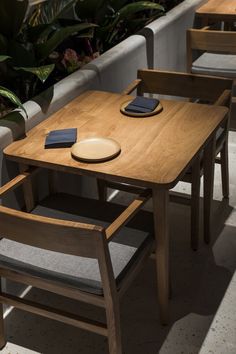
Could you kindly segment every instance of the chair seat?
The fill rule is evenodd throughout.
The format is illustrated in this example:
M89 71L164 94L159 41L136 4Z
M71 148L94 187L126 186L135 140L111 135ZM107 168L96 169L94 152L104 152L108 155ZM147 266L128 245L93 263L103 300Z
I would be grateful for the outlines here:
M42 277L49 280L54 280L57 282L64 283L70 286L78 288L83 291L99 295L103 294L99 269L97 260L93 259L59 253L25 245L9 240L3 238L0 242L0 265L19 271L25 274ZM151 242L152 238L149 233L128 227L124 227L116 235L109 244L109 249L114 273L116 280L117 286L119 289L119 284L138 255L147 242ZM109 223L96 219L77 215L73 213L78 207L77 198L73 197L72 198L59 195L57 199L55 196L48 198L42 202L32 211L33 214L74 221L89 223L95 223L102 226L107 226ZM65 212L64 210L70 209L70 212ZM56 209L51 207L56 205ZM94 200L93 203L98 202Z
M206 74L216 76L231 77L229 78L236 77L236 55L226 54L204 53L198 59L193 62L192 67L192 73L201 74Z

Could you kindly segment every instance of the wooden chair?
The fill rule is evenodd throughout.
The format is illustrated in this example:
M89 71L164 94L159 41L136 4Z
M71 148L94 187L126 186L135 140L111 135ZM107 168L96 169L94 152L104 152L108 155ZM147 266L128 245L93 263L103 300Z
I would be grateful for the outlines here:
M232 85L232 81L224 78L207 77L203 75L188 74L184 73L163 71L159 70L147 70L138 70L137 79L132 83L128 87L123 93L128 95L136 88L138 95L151 94L156 94L172 96L178 96L194 100L207 102L218 105L229 105ZM172 200L191 204L191 246L195 251L198 247L199 231L199 211L200 189L200 177L203 173L203 169L202 152L196 157L195 162L184 176L183 181L191 183L191 196L190 201L180 197L176 198L172 197ZM228 196L228 155L227 151L228 127L228 119L217 133L216 144L216 153L221 153L221 160L220 160L222 167L223 192L225 197ZM213 186L204 185L204 238L207 244L210 240L210 217ZM115 183L108 183L98 179L98 189L99 199L106 199L106 191L108 186L112 188L124 190L130 192L135 192L135 186L123 185Z
M192 73L210 75L228 78L235 80L236 76L236 32L212 30L208 27L201 29L191 29L187 30L187 71ZM220 150L219 147L217 153L221 154L217 157L216 162L221 164L222 184L222 193L225 198L229 198L229 188L228 165L228 149L227 138L222 142Z
M150 254L153 248L152 214L139 210L150 197L150 192L146 191L138 197L126 208L119 205L65 195L56 194L48 197L32 209L31 213L0 206L0 235L5 238L0 240L0 277L15 281L103 308L106 312L107 324L99 322L31 301L8 294L1 290L0 294L1 310L0 339L0 347L5 346L2 303L53 319L108 337L110 354L122 354L119 312L119 300L134 277ZM0 189L0 197L20 185L29 183L31 177L36 170L23 172Z
M201 29L187 29L187 71L198 74L203 74L230 78L235 79L236 77L236 32L232 31L226 31L212 30L208 27Z

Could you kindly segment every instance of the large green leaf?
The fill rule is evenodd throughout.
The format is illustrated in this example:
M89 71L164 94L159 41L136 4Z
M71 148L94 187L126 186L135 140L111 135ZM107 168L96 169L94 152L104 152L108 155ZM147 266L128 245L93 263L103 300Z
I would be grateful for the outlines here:
M12 57L5 55L0 55L0 62L2 62Z
M75 9L77 15L80 19L84 20L86 19L91 21L95 21L96 18L96 24L100 24L103 22L105 14L107 13L108 6L110 5L110 0L78 0L76 4Z
M140 1L126 5L117 12L115 18L109 25L101 27L98 30L99 35L104 39L105 38L110 38L108 41L110 42L114 35L113 31L117 32L117 28L116 28L119 24L121 22L126 21L128 27L129 25L129 21L134 18L135 14L142 11L153 10L157 13L155 14L161 13L165 10L164 9L161 5L148 1ZM153 15L150 17L154 17Z
M122 7L129 3L129 1L127 0L110 0L111 5L114 9L116 11L120 10Z
M29 21L32 27L33 26L37 26L43 24L50 24L60 17L70 9L77 1L78 0L52 0L44 2L38 6Z
M119 21L124 20L128 20L126 19L132 16L138 12L149 10L155 10L159 11L164 12L164 7L159 4L154 3L149 1L137 1L139 2L132 3L127 5L120 9L118 13L117 12L117 16L112 25L112 27L116 25Z
M1 0L0 9L0 33L9 38L15 37L19 32L22 26L28 7L28 0L24 0L20 1L16 0Z
M21 43L20 41L14 40L10 40L8 44L8 52L7 54L12 57L12 65L17 66L29 66L27 67L35 66L35 56L33 44L29 42L25 43Z
M7 51L7 47L8 43L7 38L0 33L0 52L2 53L6 53Z
M0 86L0 95L10 100L13 104L22 109L25 113L27 117L28 117L27 113L19 98L18 99L17 95L8 89L4 87Z
M43 84L45 82L51 73L54 69L55 65L53 64L49 64L51 65L47 65L38 67L14 67L15 70L23 70L23 71L31 73L37 76Z
M93 29L88 29L87 31L80 33L82 34L78 34L77 33L76 38L87 38L92 39L94 36L94 29L92 28Z
M33 27L29 26L27 31L28 39L33 43L38 43L43 41L47 39L50 33L54 30L55 30L54 26L53 26L50 24L44 24L40 25L37 25Z
M96 25L88 23L82 23L77 25L71 26L67 26L69 27L59 29L51 36L49 40L44 43L40 44L37 45L37 52L38 60L41 61L47 58L54 49L60 44L68 37L73 34L79 33L84 31L90 28L96 27Z

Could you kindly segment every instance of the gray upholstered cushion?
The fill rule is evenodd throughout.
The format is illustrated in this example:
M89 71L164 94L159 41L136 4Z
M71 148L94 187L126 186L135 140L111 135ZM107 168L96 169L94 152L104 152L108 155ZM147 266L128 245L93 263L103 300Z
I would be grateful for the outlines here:
M45 250L22 244L9 240L3 238L0 242L0 264L25 273L42 276L47 279L55 280L60 282L62 281L73 286L79 287L83 291L99 294L103 294L99 269L97 260L69 255ZM150 239L148 233L126 227L124 227L114 238L112 242L110 242L109 247L114 274L117 281L117 285L119 288L119 283L132 263L136 258L139 252L142 248ZM85 217L80 217L76 215L62 211L53 209L44 205L37 206L33 213L36 214L57 218L97 224L106 226L107 223Z
M236 77L236 55L225 54L207 53L203 53L198 59L194 61L192 67L192 71L193 73L213 75L216 76L231 77L229 78Z

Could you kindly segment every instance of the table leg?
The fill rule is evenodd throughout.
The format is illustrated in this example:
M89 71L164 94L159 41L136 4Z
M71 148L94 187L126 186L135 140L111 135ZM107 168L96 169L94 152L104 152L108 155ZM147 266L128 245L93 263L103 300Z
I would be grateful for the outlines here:
M58 192L58 172L53 170L48 170L48 180L49 190L49 194L54 194Z
M202 25L203 28L209 26L210 22L210 18L206 16L203 18Z
M107 199L107 190L106 181L105 181L101 179L97 178L97 183L98 197L100 201L106 201Z
M199 219L200 197L200 153L196 158L192 166L192 173L191 194L191 247L194 251L198 249L199 237Z
M214 136L204 149L204 161L203 165L204 171L204 240L206 244L210 243L211 235L211 213L213 197L214 177L215 152L216 146L216 137Z
M23 189L26 211L29 212L34 208L35 202L35 198L34 194L35 194L33 189L32 182L31 178L28 178L23 184ZM20 172L23 172L27 170L28 168L28 166L24 164L19 164L19 168Z
M169 318L169 308L168 304L169 300L169 241L168 218L169 194L168 190L161 190L153 188L153 205L154 221L156 244L156 259L157 275L158 297L159 304L160 310L160 319L162 324L168 324Z

